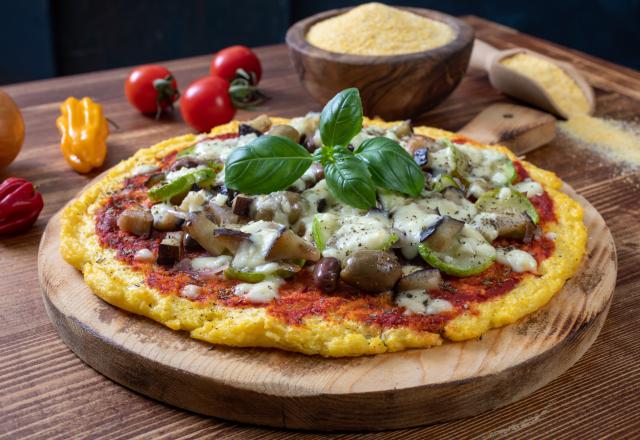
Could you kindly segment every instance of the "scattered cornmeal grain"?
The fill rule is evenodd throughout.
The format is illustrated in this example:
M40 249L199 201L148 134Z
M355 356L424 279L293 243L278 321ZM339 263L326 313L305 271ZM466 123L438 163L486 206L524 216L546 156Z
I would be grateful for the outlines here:
M333 52L348 54L373 56L403 54L424 51L445 45L454 39L455 33L452 28L441 22L378 3L368 3L354 8L346 13L320 22L312 26L306 35L306 39L312 44L322 49Z
M571 116L567 121L559 122L559 127L562 132L574 139L579 141L589 148L605 154L612 160L629 164L635 166L640 166L640 128L633 126L629 123L615 120L598 118L583 114L577 114Z
M538 83L549 95L554 103L562 110L569 115L589 113L589 102L582 90L568 74L561 68L555 64L543 58L526 53L519 53L513 56L508 57L500 61L500 63L513 70L529 78Z

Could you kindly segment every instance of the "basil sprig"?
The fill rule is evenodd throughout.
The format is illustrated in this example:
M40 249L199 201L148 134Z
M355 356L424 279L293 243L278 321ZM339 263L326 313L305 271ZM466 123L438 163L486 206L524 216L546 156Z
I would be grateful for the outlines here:
M287 138L276 136L260 136L249 144L232 151L225 163L225 185L229 188L238 190L247 194L263 194L281 190L287 188L303 175L312 163L312 156L306 149Z
M344 90L339 93L326 104L320 115L319 128L323 145L327 147L333 147L337 145L347 146L352 138L360 132L362 128L362 123L363 113L359 91L355 88L350 88Z
M356 208L363 209L367 209L375 206L376 200L376 192L374 183L365 163L345 149L349 153L339 152L333 155L333 160L324 165L325 178L330 192L340 201Z
M304 174L313 161L323 164L328 189L339 201L359 209L368 209L374 207L376 202L376 186L417 197L424 187L425 178L420 168L409 154L395 141L382 137L368 139L354 152L347 148L350 142L362 129L362 106L358 90L352 87L342 91L329 101L321 113L319 129L323 145L311 155L306 149L286 138L275 136L261 136L247 145L234 150L228 157L225 164L225 183L227 187L248 194L267 193L286 189Z
M418 197L425 185L425 176L409 153L396 142L386 137L376 137L364 141L356 151L355 155L367 163L374 183L378 186L386 189L401 192L413 197Z

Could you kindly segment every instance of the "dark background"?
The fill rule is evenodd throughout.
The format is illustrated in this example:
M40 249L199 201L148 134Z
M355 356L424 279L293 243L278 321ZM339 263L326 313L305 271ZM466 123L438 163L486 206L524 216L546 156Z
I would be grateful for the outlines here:
M212 53L223 47L234 44L256 46L283 42L286 29L294 22L322 10L359 4L363 1L339 0L308 1L298 0L111 0L102 1L80 0L0 0L5 18L0 34L5 56L0 58L0 80L3 84ZM427 7L456 15L474 14L566 46L580 50L635 69L640 69L640 0L581 1L577 0L540 0L536 1L496 0L437 0L409 1L387 0L386 4Z

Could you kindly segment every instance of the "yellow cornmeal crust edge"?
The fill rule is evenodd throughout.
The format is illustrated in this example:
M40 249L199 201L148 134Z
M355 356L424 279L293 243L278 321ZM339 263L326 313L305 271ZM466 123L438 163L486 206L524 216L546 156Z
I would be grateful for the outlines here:
M186 147L200 138L190 134L164 141L146 149L139 150L134 156L118 164L66 206L62 215L61 244L60 251L65 260L82 272L86 283L96 295L114 306L155 320L174 330L188 331L193 338L216 344L243 347L272 347L309 354L317 354L327 357L359 356L442 345L442 335L405 328L383 329L350 320L331 322L318 317L307 318L302 325L290 325L268 314L263 307L236 308L217 305L204 305L173 295L164 295L145 285L143 276L115 258L115 251L100 246L95 231L94 215L111 191L115 190L136 165L151 164L171 151ZM587 236L582 220L583 212L579 204L560 191L562 181L554 174L523 162L531 177L540 182L553 200L556 208L557 224L548 225L543 232L556 234L554 254L539 266L540 278L528 277L508 294L475 306L476 313L466 312L450 321L444 329L443 336L454 341L477 338L490 329L512 323L544 306L578 269L585 252ZM460 137L453 133L433 128L417 127L415 133L435 137ZM213 128L209 135L237 132L238 121ZM491 148L505 153L513 160L516 156L504 147L476 145L480 148ZM365 120L365 125L373 123L385 127L395 125L379 120ZM271 118L275 124L288 123L287 119Z

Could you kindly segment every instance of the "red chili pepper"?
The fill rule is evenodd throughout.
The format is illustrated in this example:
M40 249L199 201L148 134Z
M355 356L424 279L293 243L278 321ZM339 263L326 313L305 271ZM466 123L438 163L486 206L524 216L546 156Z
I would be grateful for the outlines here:
M24 179L18 178L7 178L0 186L0 234L5 234L17 232L27 229L36 221L42 209L44 204L42 196L34 187L32 183Z

